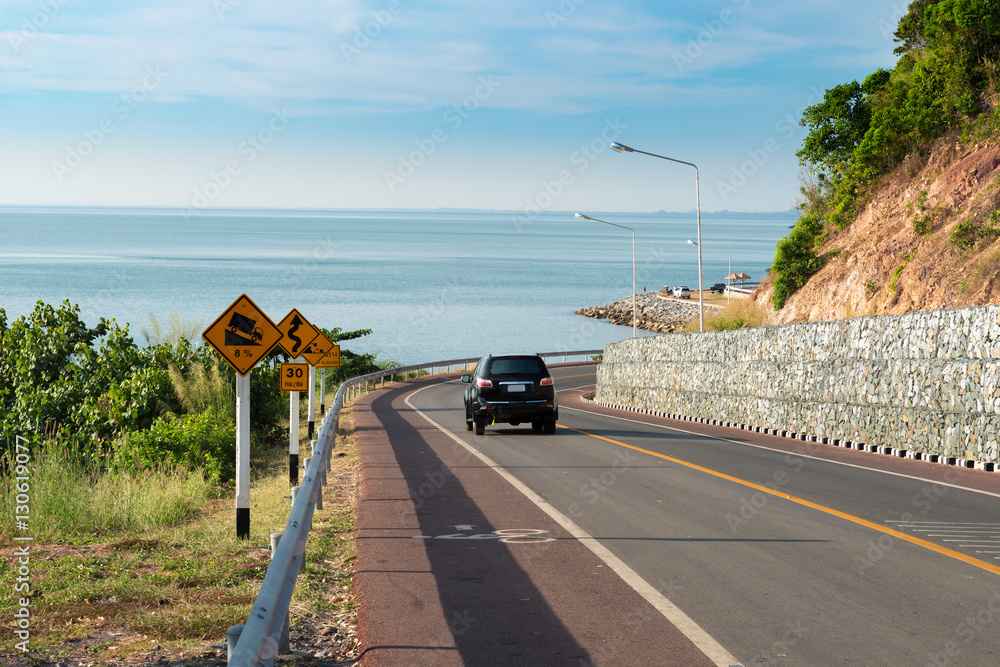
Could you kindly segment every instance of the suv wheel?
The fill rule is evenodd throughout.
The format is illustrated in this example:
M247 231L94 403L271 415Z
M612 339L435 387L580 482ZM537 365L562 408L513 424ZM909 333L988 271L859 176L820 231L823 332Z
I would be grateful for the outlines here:
M475 430L474 428L475 435L483 435L485 432L485 423L477 421L475 424Z
M531 421L531 426L533 430L537 432L542 430L543 426L543 422L540 419Z
M467 410L466 415L466 430L468 431L472 431L473 429L473 420L471 416Z
M556 430L556 419L545 419L543 422L543 433L548 434L554 434Z

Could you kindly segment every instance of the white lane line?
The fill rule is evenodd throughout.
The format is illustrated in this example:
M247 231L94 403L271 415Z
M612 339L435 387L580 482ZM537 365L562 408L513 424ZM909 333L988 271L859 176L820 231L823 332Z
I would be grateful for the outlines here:
M582 544L586 546L624 581L645 599L719 667L742 667L741 663L710 635L659 591L594 538L515 477L487 456L457 436L416 407L410 399L423 390L437 385L428 385L405 396L404 402L429 423L452 439L501 476Z
M833 460L826 458L769 447L762 445L720 437L669 426L613 415L560 405L560 410L574 411L598 417L604 417L674 432L750 447L781 454L819 461L830 464L839 465L862 470L924 482L944 487L948 487L997 498L1000 498L1000 493L995 493L941 481L854 464ZM829 445L819 445L824 448Z
M894 523L903 524L909 527L917 528L920 527L939 528L967 526L975 528L976 527L1000 527L1000 523L974 522L945 522L941 521L929 522L920 522L896 520L890 520L885 523Z

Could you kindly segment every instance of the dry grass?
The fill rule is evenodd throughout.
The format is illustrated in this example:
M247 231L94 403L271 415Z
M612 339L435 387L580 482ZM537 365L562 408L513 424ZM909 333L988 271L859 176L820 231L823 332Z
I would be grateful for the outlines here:
M710 309L706 309L704 323L706 331L720 331L763 326L773 324L773 315L771 311L762 307L751 298L741 298L732 300L729 304L715 312ZM700 324L696 316L677 331L683 333L698 332Z

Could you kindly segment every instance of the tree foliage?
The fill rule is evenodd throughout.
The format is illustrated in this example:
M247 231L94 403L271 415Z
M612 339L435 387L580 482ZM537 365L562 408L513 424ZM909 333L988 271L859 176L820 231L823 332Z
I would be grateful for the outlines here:
M147 428L158 413L157 399L169 390L166 369L158 369L147 363L129 335L128 328L102 318L95 327L89 327L79 318L79 307L66 301L57 308L39 301L30 315L21 317L8 324L6 313L0 308L0 409L4 416L0 428L5 441L42 432L72 434L77 438L96 443L107 442L123 430Z

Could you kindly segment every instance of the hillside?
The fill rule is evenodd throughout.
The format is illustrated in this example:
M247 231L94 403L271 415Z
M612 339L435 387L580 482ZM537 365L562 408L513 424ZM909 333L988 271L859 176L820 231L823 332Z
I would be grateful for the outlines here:
M926 158L912 158L881 179L870 200L850 226L841 231L832 233L816 252L823 260L823 266L775 312L775 322L828 320L865 315L904 313L1000 302L1000 241L990 230L1000 226L991 216L1000 206L1000 145L993 141L970 146L953 134L935 142ZM770 310L774 284L766 281L753 297L763 307ZM952 241L970 238L962 230L978 229L980 238L969 248Z
M803 110L801 123L809 132L797 154L804 169L800 216L791 232L778 242L769 278L754 297L763 308L775 308L777 322L824 320L870 314L901 313L996 302L998 294L1000 219L998 188L1000 178L1000 3L984 0L912 0L894 33L899 59L891 70L879 68L862 79L840 84L826 91L821 101Z

